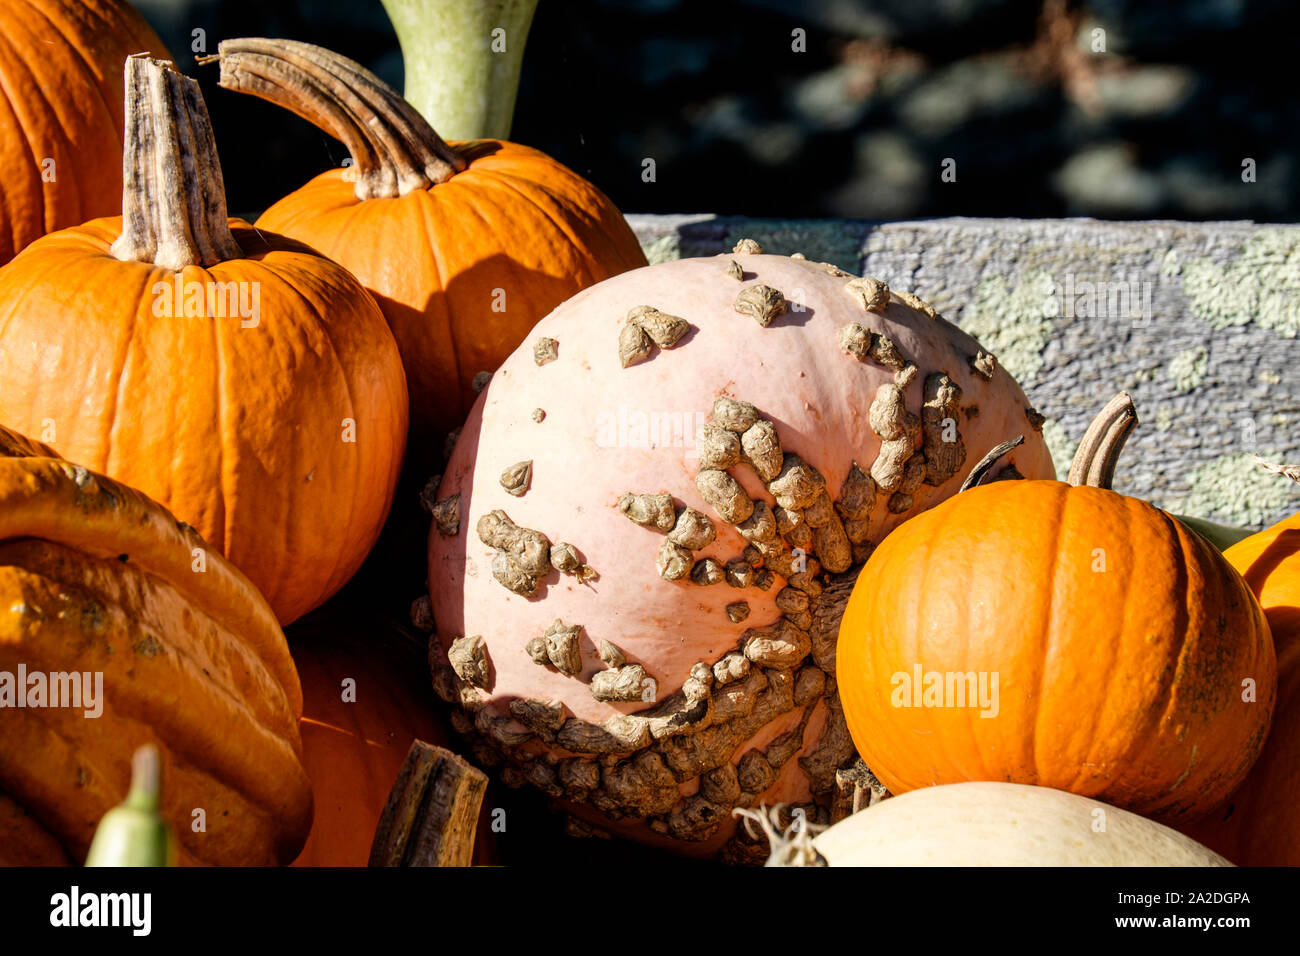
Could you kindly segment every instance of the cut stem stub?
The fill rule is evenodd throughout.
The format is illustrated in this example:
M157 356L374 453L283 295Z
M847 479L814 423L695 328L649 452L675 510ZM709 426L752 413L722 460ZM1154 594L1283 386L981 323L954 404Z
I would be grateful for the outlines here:
M124 152L123 231L109 249L118 260L146 262L176 271L192 264L205 267L244 256L229 227L223 179L209 117L196 81L179 73L171 63L139 54L127 58L124 71L126 143Z

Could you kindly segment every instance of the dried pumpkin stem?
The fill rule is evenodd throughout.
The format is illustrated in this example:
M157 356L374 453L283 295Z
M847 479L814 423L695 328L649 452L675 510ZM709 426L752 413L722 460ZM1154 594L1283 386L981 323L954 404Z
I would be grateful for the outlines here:
M296 41L256 38L221 41L216 55L199 58L200 63L220 62L220 87L257 96L290 110L341 141L349 151L356 177L355 193L359 199L394 198L441 183L465 168L465 160L432 129L422 116L391 87L352 60L317 46Z
M1088 427L1073 460L1068 476L1069 484L1110 489L1119 456L1126 441L1138 422L1136 410L1130 395L1126 392L1121 392L1110 400Z
M1015 448L1023 444L1026 438L1022 435L1001 443L989 451L972 469L960 488L959 493L981 484L992 468L999 460Z
M124 156L123 231L109 251L118 260L148 262L174 271L192 265L207 267L243 255L228 225L224 184L208 114L196 81L178 72L171 63L138 54L125 60L125 116L127 132Z

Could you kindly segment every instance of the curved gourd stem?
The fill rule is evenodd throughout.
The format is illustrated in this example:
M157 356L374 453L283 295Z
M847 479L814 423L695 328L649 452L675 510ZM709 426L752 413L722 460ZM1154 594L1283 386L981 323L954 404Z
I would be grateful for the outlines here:
M1072 485L1086 484L1095 487L1110 489L1119 456L1127 439L1137 424L1136 410L1129 394L1122 391L1106 405L1090 425L1081 442L1070 470L1069 481ZM1225 550L1255 532L1190 516L1171 515L1186 527L1197 533L1220 551Z
M401 45L405 69L405 99L427 119L436 123L445 135L458 141L485 138L504 139L509 136L526 41L538 0L382 0Z
M199 63L219 62L221 87L263 98L293 112L340 140L350 152L356 177L355 193L358 199L394 198L444 182L466 167L465 159L444 141L400 94L354 61L326 49L306 43L278 39L246 38L222 41L216 55L200 58Z
M967 490L982 483L994 465L1004 456L1017 447L1024 443L1025 439L1023 435L1001 443L989 451L972 469L959 489L959 493Z
M124 155L123 231L109 251L118 260L147 262L176 271L193 264L205 267L244 256L228 225L224 184L208 114L196 81L179 73L171 63L139 54L127 58L125 66L125 120L127 133Z
M1067 479L1071 485L1084 485L1111 490L1116 465L1124 444L1138 422L1136 410L1130 395L1126 392L1120 392L1105 406L1088 427L1073 460Z

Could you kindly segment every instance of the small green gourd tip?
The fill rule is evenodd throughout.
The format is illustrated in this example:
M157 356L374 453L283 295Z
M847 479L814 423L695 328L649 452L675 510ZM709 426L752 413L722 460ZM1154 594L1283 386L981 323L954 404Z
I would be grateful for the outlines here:
M132 760L132 779L126 799L105 814L96 830L86 860L87 867L145 866L169 866L175 863L174 843L169 827L159 812L161 801L161 758L157 746L146 744L135 751Z
M132 776L130 788L125 805L139 810L157 812L160 805L161 783L161 761L157 747L152 744L146 744L136 750L132 759Z

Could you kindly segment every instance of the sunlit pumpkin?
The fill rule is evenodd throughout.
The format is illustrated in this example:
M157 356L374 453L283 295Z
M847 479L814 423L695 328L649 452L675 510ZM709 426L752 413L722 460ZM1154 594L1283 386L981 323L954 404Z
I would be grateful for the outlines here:
M1242 578L1209 542L1148 503L1108 490L1131 405L1126 395L1110 404L1088 431L1068 483L1042 480L997 482L967 490L901 525L877 548L858 578L839 633L837 679L846 718L861 757L891 792L901 793L930 785L985 780L1033 784L1081 793L1162 821L1181 822L1204 816L1241 781L1258 755L1271 720L1277 680L1273 645L1262 610Z

